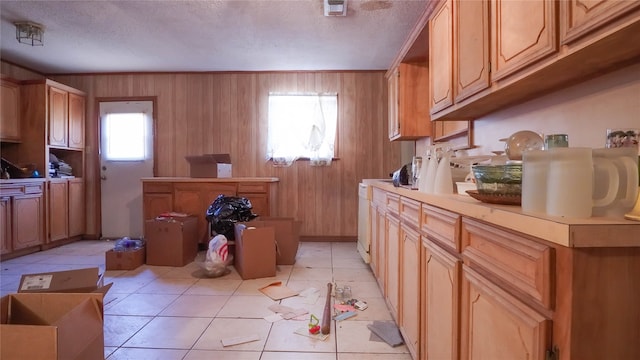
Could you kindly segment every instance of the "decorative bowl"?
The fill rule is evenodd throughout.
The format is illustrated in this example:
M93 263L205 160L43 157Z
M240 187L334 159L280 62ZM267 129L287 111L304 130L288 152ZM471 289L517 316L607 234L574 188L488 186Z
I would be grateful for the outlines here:
M521 196L522 170L522 164L508 164L506 165L474 165L472 169L476 182L478 193L486 195L512 195Z

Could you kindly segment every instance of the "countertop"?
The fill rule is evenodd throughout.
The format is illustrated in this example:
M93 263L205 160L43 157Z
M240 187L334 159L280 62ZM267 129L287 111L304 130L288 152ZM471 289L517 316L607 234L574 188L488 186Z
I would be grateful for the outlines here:
M372 180L362 182L387 191L472 218L530 235L560 245L568 247L640 247L640 222L616 218L594 217L587 219L574 219L548 216L541 214L523 213L521 206L487 204L465 195L436 195L428 194L402 187L396 188L390 182Z
M267 182L271 183L275 182L279 182L279 178L271 177L243 177L221 178L202 178L180 177L146 177L141 179L142 182L209 182L215 182L219 183L232 182Z

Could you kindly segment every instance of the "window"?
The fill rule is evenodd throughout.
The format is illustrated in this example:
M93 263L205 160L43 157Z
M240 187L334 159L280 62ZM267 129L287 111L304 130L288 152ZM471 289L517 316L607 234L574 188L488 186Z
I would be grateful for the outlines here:
M106 116L103 124L104 138L105 143L102 150L105 151L104 157L106 160L125 161L140 161L146 159L146 137L145 118L144 113L111 113Z
M314 166L330 165L334 155L337 121L337 94L270 94L268 106L268 141L267 158L271 159L275 166L290 166L297 158L309 158Z

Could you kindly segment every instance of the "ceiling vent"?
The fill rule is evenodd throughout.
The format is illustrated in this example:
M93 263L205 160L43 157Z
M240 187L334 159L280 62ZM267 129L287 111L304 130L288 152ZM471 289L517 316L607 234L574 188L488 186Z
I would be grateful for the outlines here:
M347 0L324 0L324 16L347 16Z

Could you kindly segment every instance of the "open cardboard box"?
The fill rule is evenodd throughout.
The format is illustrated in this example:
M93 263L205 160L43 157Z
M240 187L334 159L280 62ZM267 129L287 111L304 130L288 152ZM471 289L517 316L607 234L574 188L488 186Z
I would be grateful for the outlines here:
M18 293L5 296L0 299L0 359L5 360L23 360L27 359L50 360L104 360L103 305L103 294L99 293Z
M230 156L229 154L203 154L205 155L191 156L186 156L185 159L190 163L190 177L195 178L228 178L232 177L232 166Z
M276 258L275 231L273 227L252 227L251 222L247 223L239 223L235 224L235 247L234 266L243 280L259 278L270 277L276 276Z
M273 227L275 231L276 251L276 265L294 265L300 240L300 230L301 222L297 221L293 218L281 217L258 217L257 219L246 223L247 226L260 227Z
M138 249L127 251L116 251L113 249L108 250L105 254L105 266L106 270L133 270L137 268L145 263L146 251L144 246Z

